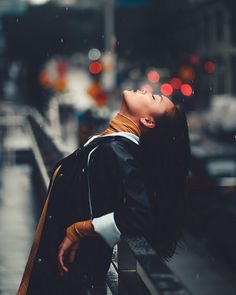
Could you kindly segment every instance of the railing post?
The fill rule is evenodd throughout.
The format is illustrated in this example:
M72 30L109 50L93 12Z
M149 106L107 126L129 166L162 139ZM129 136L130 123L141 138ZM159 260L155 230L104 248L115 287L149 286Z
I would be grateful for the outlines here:
M125 280L123 278L127 277L127 274L130 273L137 274L137 265L135 257L129 252L131 252L127 244L125 244L122 240L118 245L118 290L118 294L125 294L126 291L128 286L125 284Z

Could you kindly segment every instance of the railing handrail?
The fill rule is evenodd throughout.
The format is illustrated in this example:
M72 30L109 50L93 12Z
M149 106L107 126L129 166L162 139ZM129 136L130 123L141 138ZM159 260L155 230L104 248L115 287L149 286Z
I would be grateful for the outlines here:
M158 254L153 248L147 241L144 237L138 236L130 236L126 235L122 237L121 242L118 246L118 269L119 273L123 275L128 272L136 272L142 281L149 292L149 294L156 295L173 294L190 295L190 291L185 287L181 281L165 263L161 259ZM127 261L127 255L129 255L128 264Z

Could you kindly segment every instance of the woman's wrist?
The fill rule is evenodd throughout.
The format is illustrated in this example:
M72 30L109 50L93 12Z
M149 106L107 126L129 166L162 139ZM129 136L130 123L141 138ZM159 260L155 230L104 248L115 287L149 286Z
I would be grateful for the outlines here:
M73 224L66 229L66 234L67 238L71 240L73 242L75 242L79 240L80 238L76 230L76 223Z
M66 229L67 237L73 242L75 242L85 237L95 236L99 235L95 232L92 222L91 218L90 220L81 221L73 224Z

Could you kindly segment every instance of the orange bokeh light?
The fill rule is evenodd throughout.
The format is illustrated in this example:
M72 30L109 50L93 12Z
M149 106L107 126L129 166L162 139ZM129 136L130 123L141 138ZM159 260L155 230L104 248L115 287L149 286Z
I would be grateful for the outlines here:
M195 76L195 72L193 68L190 66L185 65L187 66L182 66L180 69L179 73L181 78L184 80L190 81L194 80Z
M40 84L44 87L51 87L52 85L52 83L49 76L46 72L42 72L41 74L40 72L39 80Z

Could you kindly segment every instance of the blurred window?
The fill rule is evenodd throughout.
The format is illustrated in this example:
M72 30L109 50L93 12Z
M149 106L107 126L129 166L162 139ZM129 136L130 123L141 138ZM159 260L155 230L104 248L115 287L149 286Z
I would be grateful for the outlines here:
M217 11L216 16L216 24L217 36L217 40L219 43L223 40L223 36L224 18L223 11Z
M232 159L218 159L220 160L215 159L213 160L209 160L206 165L207 172L212 176L235 176L236 174L236 162Z
M218 90L217 92L218 94L222 94L225 93L225 73L224 60L220 55L217 59L217 86Z
M210 42L210 16L208 15L207 14L204 18L204 37L205 45L207 46Z
M232 80L232 81L236 81L236 56L232 56L234 57L231 57L231 64L230 62L231 66ZM236 83L234 83L236 82L232 83L232 90L233 94L235 94L236 96Z

